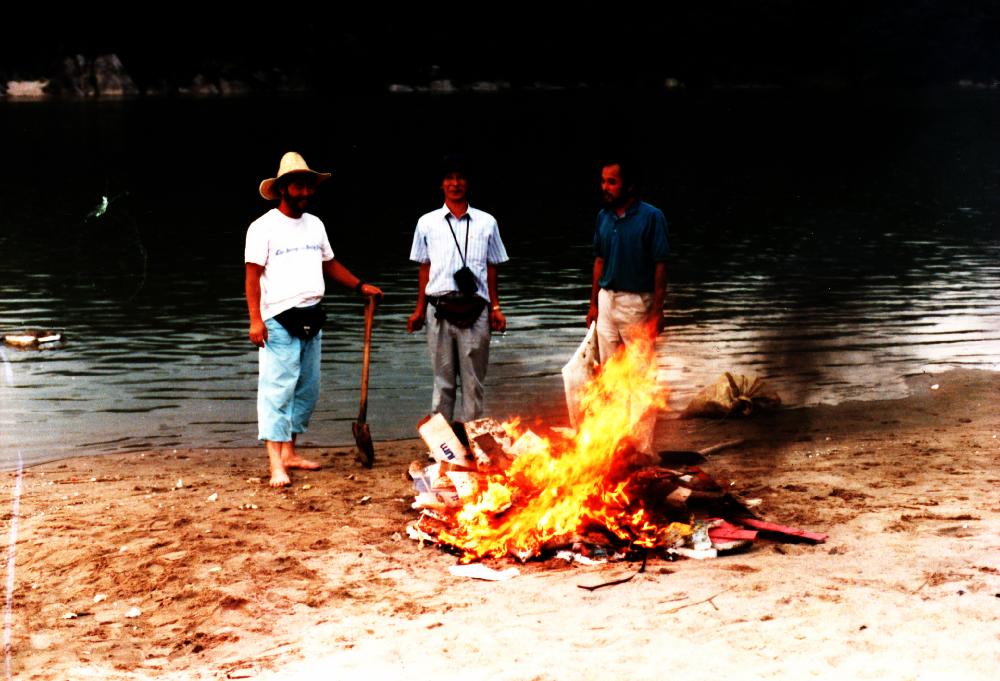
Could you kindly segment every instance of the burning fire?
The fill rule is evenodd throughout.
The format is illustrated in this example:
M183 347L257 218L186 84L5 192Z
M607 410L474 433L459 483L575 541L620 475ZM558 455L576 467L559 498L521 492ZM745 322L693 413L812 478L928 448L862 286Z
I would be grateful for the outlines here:
M442 543L461 549L463 563L487 556L500 557L510 554L526 559L545 547L568 543L574 535L591 527L600 527L633 546L647 547L671 545L691 532L689 525L678 523L656 524L641 499L631 499L627 493L629 465L634 461L633 439L642 438L641 429L652 425L656 410L666 406L665 396L658 385L653 336L635 340L600 367L581 395L583 417L572 437L538 438L530 449L519 454L507 470L483 477L476 492L462 499L462 505L436 537ZM517 421L503 424L509 435L517 437L525 432Z

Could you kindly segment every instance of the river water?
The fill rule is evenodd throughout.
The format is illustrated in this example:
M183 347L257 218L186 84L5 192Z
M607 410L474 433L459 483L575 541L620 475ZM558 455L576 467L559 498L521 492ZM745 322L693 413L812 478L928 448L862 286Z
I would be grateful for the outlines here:
M829 93L805 95L749 91L651 94L567 91L476 95L388 95L376 97L0 103L0 122L5 140L0 189L0 332L30 327L61 329L68 340L54 349L27 352L0 345L0 467L79 454L158 447L254 445L256 352L246 339L242 251L246 226L269 207L255 192L259 180L274 174L281 152L296 148L315 167L336 172L313 210L325 220L337 258L388 293L376 316L368 421L375 439L411 437L429 407L431 378L423 336L404 333L415 297L416 266L407 260L415 218L442 202L433 167L444 149L464 148L478 164L471 188L473 204L496 215L511 259L500 271L500 290L510 329L494 339L486 394L491 415L563 418L560 369L582 337L592 258L590 243L598 203L596 158L609 147L628 146L647 161L645 198L663 209L670 224L669 326L658 345L660 375L675 410L723 371L763 375L790 405L905 396L907 376L957 367L1000 371L1000 97L991 92ZM323 393L306 444L350 444L358 406L363 305L353 293L330 289L323 355ZM103 215L88 217L104 195L110 200Z

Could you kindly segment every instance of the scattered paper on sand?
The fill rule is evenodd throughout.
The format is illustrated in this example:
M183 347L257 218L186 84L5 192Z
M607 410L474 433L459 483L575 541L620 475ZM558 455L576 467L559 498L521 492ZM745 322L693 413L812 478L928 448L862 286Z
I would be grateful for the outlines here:
M449 571L452 575L457 576L490 581L507 581L521 574L515 566L502 571L498 571L488 567L480 563L470 563L472 564L450 566Z

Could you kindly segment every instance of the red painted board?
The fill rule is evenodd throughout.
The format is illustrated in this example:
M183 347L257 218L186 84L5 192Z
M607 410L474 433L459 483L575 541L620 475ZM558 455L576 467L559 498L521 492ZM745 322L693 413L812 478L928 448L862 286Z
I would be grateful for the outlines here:
M739 518L737 522L749 527L762 531L775 533L806 540L815 543L824 543L829 536L826 534L811 532L756 519L752 518Z
M754 530L749 530L726 524L722 526L709 529L708 533L711 540L716 541L723 540L727 541L734 540L748 540L752 541L756 539L758 532Z

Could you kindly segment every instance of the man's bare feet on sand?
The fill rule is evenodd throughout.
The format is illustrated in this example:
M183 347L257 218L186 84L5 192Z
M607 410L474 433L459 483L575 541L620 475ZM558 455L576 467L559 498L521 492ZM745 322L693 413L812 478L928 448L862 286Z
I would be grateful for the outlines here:
M282 463L286 469L297 468L295 469L314 470L321 468L321 464L317 462L303 458L295 453L289 455L282 455Z
M283 461L282 453L283 445L291 443L266 441L266 446L269 460L270 478L269 485L273 488L281 488L290 485L290 479Z
M272 488L282 488L290 485L291 481L286 471L282 468L275 468L272 464L271 469L271 474L269 484Z
M294 433L291 441L281 443L281 461L285 469L293 469L316 470L321 468L321 464L301 457L295 451L295 437Z
M269 485L273 488L282 488L291 484L290 477L288 473L288 469L318 470L322 465L317 462L303 458L294 451L294 440L285 442L265 441L269 460L270 474Z

